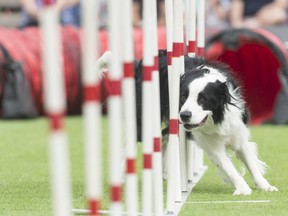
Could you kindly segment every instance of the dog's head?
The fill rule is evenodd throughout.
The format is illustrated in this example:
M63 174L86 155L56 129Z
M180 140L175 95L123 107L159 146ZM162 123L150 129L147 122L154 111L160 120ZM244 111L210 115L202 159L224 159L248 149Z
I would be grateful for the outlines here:
M230 103L231 105L231 96L227 84L227 79L228 79L222 71L212 66L208 66L204 64L188 70L181 76L180 99L180 106L179 119L180 123L183 123L184 127L187 131L191 131L192 129L202 127L207 124L219 124L223 121L226 107Z

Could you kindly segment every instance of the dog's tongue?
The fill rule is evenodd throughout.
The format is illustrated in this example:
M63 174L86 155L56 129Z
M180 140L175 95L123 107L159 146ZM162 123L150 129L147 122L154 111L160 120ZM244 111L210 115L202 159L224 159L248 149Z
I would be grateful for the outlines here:
M196 124L184 124L184 128L187 130L189 130L193 128L197 128L196 127L204 125L208 117L207 115L200 123Z

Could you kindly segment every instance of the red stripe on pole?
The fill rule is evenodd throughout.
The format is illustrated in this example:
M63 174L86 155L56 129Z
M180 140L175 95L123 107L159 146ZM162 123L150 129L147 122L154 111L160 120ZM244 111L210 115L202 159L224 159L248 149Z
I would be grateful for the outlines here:
M158 56L155 56L154 59L154 71L158 71L159 63L159 61Z
M189 41L188 44L188 48L187 46L188 53L195 53L196 49L196 42L194 41Z
M172 52L171 51L167 51L167 63L168 65L172 65Z
M143 81L151 81L152 79L152 73L154 66L143 66Z
M169 124L169 133L172 134L178 134L178 120L176 119L170 119Z
M96 200L91 200L93 199L89 200L88 201L89 208L90 212L89 215L94 216L99 215L98 212L100 208L100 201Z
M43 3L44 6L48 6L54 4L54 0L44 0Z
M144 154L143 159L144 164L143 162L143 168L146 169L151 169L152 167L152 158L151 154Z
M184 55L184 44L182 43L178 43L174 42L173 45L173 50L172 57L179 57Z
M159 137L155 138L154 139L154 152L160 152L161 150L161 142Z
M205 51L203 47L198 47L197 50L197 56L205 57Z
M100 93L100 84L97 84L93 86L84 86L84 96L83 98L84 102L95 101L100 101L101 98Z
M129 62L130 63L125 63L123 64L123 68L124 78L133 78L134 76L134 67L133 63Z
M109 96L120 96L121 94L121 80L109 80L109 84L110 88Z
M129 174L134 174L135 172L135 159L127 159L126 162L126 173Z
M60 113L61 114L48 114L48 117L50 121L50 129L53 131L55 131L63 129L63 118L64 114Z
M110 190L111 196L111 201L114 202L120 202L121 200L121 186L117 186L113 185L115 186L111 186Z

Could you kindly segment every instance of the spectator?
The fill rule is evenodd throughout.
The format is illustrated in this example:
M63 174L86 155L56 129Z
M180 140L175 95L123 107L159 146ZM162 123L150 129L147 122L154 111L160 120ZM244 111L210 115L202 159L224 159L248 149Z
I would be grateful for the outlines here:
M132 17L133 22L133 26L136 27L140 27L142 24L142 14L143 4L142 0L133 0L132 8L132 12L133 18Z
M230 18L232 27L237 27L239 28L244 27L253 28L286 23L287 17L287 11L286 13L287 5L287 0L232 0L231 10L231 14Z
M206 8L206 23L207 27L217 28L221 29L229 27L229 12L231 5L231 1L229 0L209 0L209 1Z
M143 4L143 0L133 0L132 10L133 18L133 26L136 27L140 27L142 24L142 16ZM157 0L157 15L158 25L161 26L165 25L165 1L163 0Z
M79 27L80 25L80 7L79 0L56 0L54 7L55 7L60 11L61 11L60 17L60 21L62 25L73 25ZM37 26L38 24L39 10L43 5L43 0L21 0L22 5L23 9L21 18L20 23L20 28L24 28L30 26Z

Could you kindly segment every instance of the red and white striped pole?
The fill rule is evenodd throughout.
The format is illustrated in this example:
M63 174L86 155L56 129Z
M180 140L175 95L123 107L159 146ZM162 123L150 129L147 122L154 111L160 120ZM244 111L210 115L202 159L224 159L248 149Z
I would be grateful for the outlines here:
M198 0L197 15L197 50L196 55L198 56L205 57L205 0L200 0L199 2ZM195 146L195 152L194 150L195 156L195 172L198 173L200 172L203 167L204 156L204 152L203 151L199 146Z
M122 29L120 29L120 5L121 1L108 0L109 30L109 44L111 52L111 60L109 63L109 72L108 76L110 84L111 89L110 94L108 100L108 117L109 131L111 131L109 138L109 159L110 195L110 207L111 215L121 215L122 208L121 193L121 189L123 174L123 170L121 166L122 156L123 152L122 121L122 109L121 86L121 82L123 74L120 55L120 37Z
M196 4L196 0L186 0L186 19L187 17L186 24L186 39L187 53L189 57L195 57L196 55ZM195 141L188 139L186 139L186 147L187 155L186 153L187 167L187 178L189 182L193 182L194 173L195 169L195 162L196 164L194 151L196 147L197 149Z
M152 201L153 194L152 193L153 186L152 185L152 164L153 142L153 116L152 85L152 73L154 66L154 59L152 45L152 33L151 35L152 28L151 24L152 20L152 4L153 0L144 0L143 3L143 72L142 95L142 134L143 156L142 186L142 210L144 216L148 216L152 215L153 202Z
M178 13L177 16L174 16L174 25L177 26L174 30L178 32L173 32L173 41L175 44L182 43L182 45L180 45L179 49L183 49L181 50L181 54L179 57L179 78L180 80L180 75L184 74L185 73L184 50L184 36L183 27L184 29L183 20L184 14L183 5L183 1L178 1L180 2L174 2L174 5L175 13ZM188 186L186 159L186 134L183 125L179 125L179 154L177 154L178 158L176 161L179 161L180 169L179 168L180 173L178 174L180 177L178 183L178 184L181 188L180 192L187 192ZM176 201L181 201L181 195L182 194L176 191L176 198L178 193L179 199ZM179 82L178 99L178 103L177 104L179 108L179 99L180 85L180 81Z
M157 0L153 0L152 5L152 20L151 24L152 28L151 35L152 33L152 41L153 45L152 50L154 57L154 67L152 72L153 106L153 134L154 150L152 159L153 169L153 183L154 211L154 215L162 216L164 212L163 195L163 189L162 164L161 141L161 130L160 97L159 77L158 62L158 36L157 13Z
M90 211L89 215L99 215L100 205L102 194L102 162L101 131L101 108L100 81L97 72L100 69L96 67L96 60L98 57L98 46L97 42L98 30L97 10L98 8L97 1L91 0L86 0L82 2L82 23L83 29L82 42L82 67L83 75L82 73L83 91L83 104L84 126L85 152L86 166L86 184L87 204Z
M168 156L168 168L167 203L167 212L174 212L174 206L175 202L181 202L180 167L179 152L178 123L179 101L180 79L180 74L184 73L184 48L183 25L183 11L182 0L173 0L173 43L172 60L172 64L170 96L170 110L169 133Z
M125 137L126 159L126 185L125 189L126 197L126 205L127 215L136 215L138 211L138 186L136 168L137 148L136 127L136 101L135 90L134 67L133 38L132 19L132 0L123 0L121 5L122 7L121 13L123 17L122 24L123 29L122 33L123 48L122 46L123 54L122 52L123 60L123 74L124 76L122 84L124 109L125 129Z
M53 1L46 1L40 15L40 26L42 42L43 74L44 97L45 109L47 115L49 119L50 128L49 143L49 147L50 165L52 181L52 199L54 215L61 216L71 215L71 190L68 146L68 142L66 134L64 130L64 117L66 110L66 101L61 51L61 38L58 21L59 15L59 11L52 5Z

